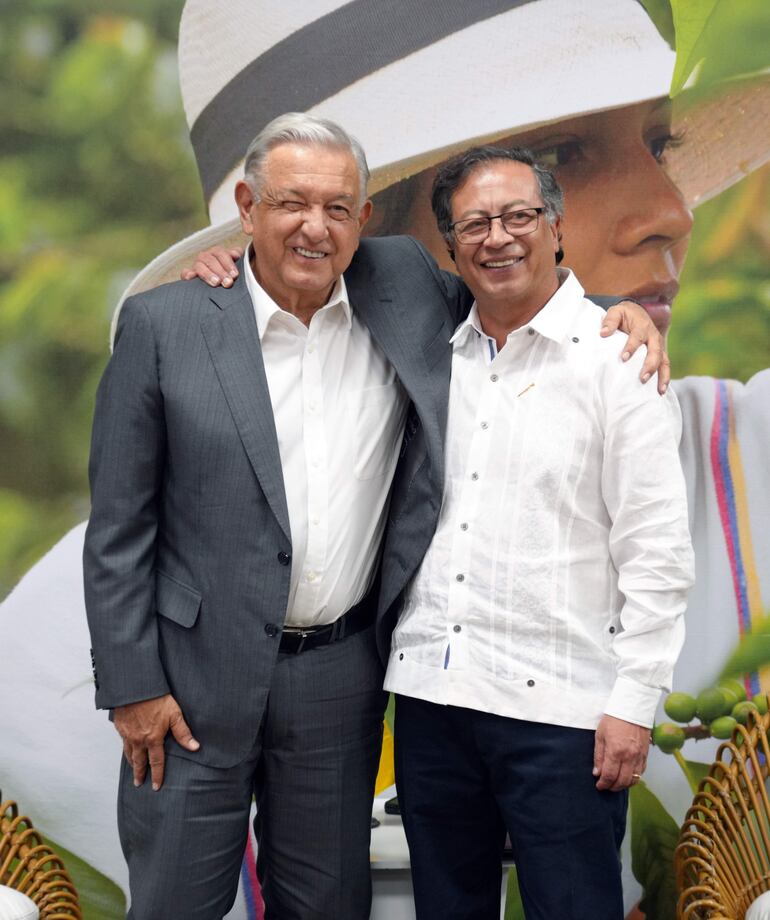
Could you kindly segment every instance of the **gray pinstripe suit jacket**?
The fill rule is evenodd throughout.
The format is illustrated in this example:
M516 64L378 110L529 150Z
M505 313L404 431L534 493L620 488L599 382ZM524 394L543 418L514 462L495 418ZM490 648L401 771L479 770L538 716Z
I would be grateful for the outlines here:
M90 467L92 506L84 553L86 604L93 646L97 707L108 708L172 692L202 746L195 758L212 766L229 766L244 758L256 737L270 685L289 589L291 538L277 440L252 303L241 275L232 289L211 289L201 282L176 282L130 299L123 307L114 351L97 393ZM401 592L419 563L434 532L441 499L452 329L469 304L467 291L456 277L440 272L422 247L409 237L363 240L345 277L352 306L394 366L412 401L405 440L394 482L389 518L396 523L383 566L378 642L385 655ZM181 756L189 756L169 738L166 746Z

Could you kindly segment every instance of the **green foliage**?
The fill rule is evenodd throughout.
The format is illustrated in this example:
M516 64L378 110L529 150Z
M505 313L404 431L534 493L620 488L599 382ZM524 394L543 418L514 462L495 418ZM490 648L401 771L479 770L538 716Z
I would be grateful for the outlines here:
M729 677L753 672L770 663L770 616L753 625L751 630L745 633L723 667L722 676Z
M679 831L674 821L643 781L630 788L631 837L632 872L644 891L640 906L647 920L674 920L677 895L673 861L673 853L678 841Z
M694 68L703 55L709 21L719 0L700 0L696 5L689 0L671 0L677 57L670 91L672 96L680 92Z
M690 778L693 783L697 787L702 780L706 777L710 769L710 764L701 763L696 761L686 760L685 763Z
M122 289L139 268L171 243L206 222L177 86L175 44L182 1L29 0L5 3L0 36L0 440L2 446L0 492L0 598L39 555L76 522L87 516L87 456L94 391L107 357L109 319Z
M766 166L721 195L698 208L688 258L681 280L681 291L674 306L669 348L675 378L693 374L747 380L755 373L767 367L770 350L770 287L767 270L770 253L770 232L768 225L770 194L770 167Z
M770 65L770 19L766 0L642 0L643 5L662 36L677 53L675 69L670 90L671 96L676 96L698 68L696 84L700 89L708 89L718 81L738 75L762 71Z
M505 904L504 920L525 920L525 916L519 886L517 872L515 866L510 866L508 871Z
M668 44L674 49L675 44L675 33L670 0L641 0L642 4L661 35Z
M680 64L679 48L677 44L677 67L672 88L673 95L683 86L694 66L701 64L696 84L699 89L707 90L718 81L738 75L762 71L770 65L770 14L766 0L702 0L695 4L690 0L672 0L678 43L679 39L679 19L687 30L687 63Z
M122 920L125 916L126 905L124 894L115 883L78 857L54 841L44 838L50 847L61 857L77 891L84 917L101 920Z

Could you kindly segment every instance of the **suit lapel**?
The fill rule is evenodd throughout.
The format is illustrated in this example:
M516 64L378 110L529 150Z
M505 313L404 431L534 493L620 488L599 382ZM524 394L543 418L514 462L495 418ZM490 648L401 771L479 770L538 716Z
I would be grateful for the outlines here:
M441 316L447 312L442 299L437 310L427 310L418 293L408 299L387 279L367 265L368 271L358 270L355 262L345 277L351 304L393 366L414 405L425 431L427 445L439 485L443 482L444 457L451 362L451 349L449 342L452 332L447 321L438 326L424 323L424 315ZM427 296L441 297L436 289Z
M287 539L291 540L289 520L277 435L261 349L259 343L254 308L241 272L232 290L216 289L211 292L211 299L221 311L202 323L202 331L212 361L245 450L267 500Z

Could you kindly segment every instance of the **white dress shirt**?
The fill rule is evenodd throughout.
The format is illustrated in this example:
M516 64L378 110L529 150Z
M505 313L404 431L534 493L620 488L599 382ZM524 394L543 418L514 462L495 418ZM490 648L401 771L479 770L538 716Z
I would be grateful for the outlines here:
M455 705L538 722L593 729L604 713L650 727L661 690L668 687L684 635L683 614L693 569L684 483L677 452L681 421L674 395L658 396L655 383L639 383L643 348L628 363L621 362L623 336L599 337L604 311L588 300L574 275L562 271L559 290L527 325L511 332L502 351L481 329L476 306L454 334L443 503L436 534L410 586L394 637L385 686L388 690L437 703Z
M402 439L408 399L391 365L350 306L343 277L338 280L328 303L314 314L308 326L276 304L256 281L247 256L244 260L245 281L254 304L259 336L277 432L292 539L291 581L286 626L315 626L333 622L363 597L372 582L385 523L389 492Z

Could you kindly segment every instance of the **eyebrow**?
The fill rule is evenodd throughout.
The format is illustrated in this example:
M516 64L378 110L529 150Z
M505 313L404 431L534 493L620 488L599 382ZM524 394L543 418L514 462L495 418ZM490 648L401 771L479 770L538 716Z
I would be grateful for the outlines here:
M273 194L277 197L295 197L304 199L307 197L306 192L291 188L279 188L274 190ZM332 201L337 201L341 200L348 201L355 201L355 196L348 193L342 193L332 196L327 200Z
M543 206L528 203L523 199L516 199L504 205L499 213L506 213L511 210L519 208L523 209ZM458 216L457 220L461 220L473 216L489 216L489 212L482 209L469 209Z

